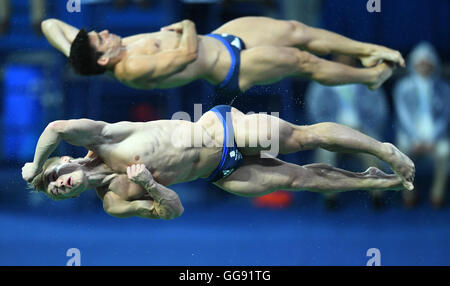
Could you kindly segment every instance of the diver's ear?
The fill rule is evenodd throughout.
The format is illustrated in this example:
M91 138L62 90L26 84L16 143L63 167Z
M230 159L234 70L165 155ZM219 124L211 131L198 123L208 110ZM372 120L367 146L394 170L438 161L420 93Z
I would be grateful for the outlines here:
M62 156L61 158L62 162L67 163L70 161L70 157L68 156Z
M98 64L102 66L106 66L109 62L111 60L107 57L101 56L97 61Z

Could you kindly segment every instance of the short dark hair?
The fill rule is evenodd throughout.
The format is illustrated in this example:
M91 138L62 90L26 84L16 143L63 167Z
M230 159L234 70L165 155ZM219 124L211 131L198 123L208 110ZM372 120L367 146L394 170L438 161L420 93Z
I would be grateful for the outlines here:
M78 33L72 43L70 51L69 61L72 66L77 73L81 75L96 75L105 73L106 67L100 65L96 62L104 53L99 52L91 45L87 30L83 28Z

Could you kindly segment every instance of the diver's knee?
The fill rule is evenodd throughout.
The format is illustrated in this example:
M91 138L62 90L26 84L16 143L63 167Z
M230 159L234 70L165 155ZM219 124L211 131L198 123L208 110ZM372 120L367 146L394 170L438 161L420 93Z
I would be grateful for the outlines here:
M290 20L289 22L288 20L290 33L292 36L292 38L295 46L302 46L309 41L309 31L310 27L298 21L294 20Z

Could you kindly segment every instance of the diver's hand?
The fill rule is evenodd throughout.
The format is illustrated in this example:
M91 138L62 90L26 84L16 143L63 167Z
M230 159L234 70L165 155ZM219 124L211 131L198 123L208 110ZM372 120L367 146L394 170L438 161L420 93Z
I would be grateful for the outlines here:
M32 162L31 163L27 163L23 166L22 171L22 177L25 181L30 182L38 175L40 171L37 165Z
M127 167L127 174L129 179L135 183L140 185L145 188L151 188L155 183L155 182L150 172L146 167L144 164L134 164L132 165Z
M194 21L193 23L192 21L187 19L180 22L172 24L168 26L163 27L159 30L164 31L171 31L176 32L180 34L182 34L185 29L186 26L190 25L195 27Z

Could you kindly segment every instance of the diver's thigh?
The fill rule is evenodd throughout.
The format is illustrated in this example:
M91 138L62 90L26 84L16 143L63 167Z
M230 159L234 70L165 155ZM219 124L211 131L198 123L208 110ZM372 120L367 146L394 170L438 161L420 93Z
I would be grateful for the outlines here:
M261 158L258 156L244 156L244 163L230 175L214 183L217 186L231 193L242 196L251 197L264 195L270 193L279 189L288 188L292 185L292 181L295 177L292 166L294 164L287 163L276 158Z
M261 46L250 49L247 49L241 52L241 61L239 79L239 86L243 92L254 85L262 85L271 84L280 80L286 77L298 74L299 70L300 51L297 48L269 46Z
M266 17L243 17L231 21L223 25L211 33L223 34L222 33L230 34L241 38L244 42L247 48L251 48L259 46L296 46L296 36L300 26L294 21L279 20Z

